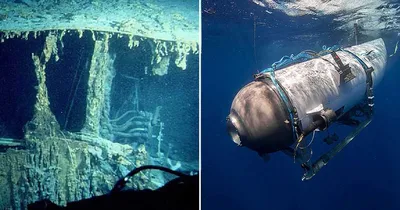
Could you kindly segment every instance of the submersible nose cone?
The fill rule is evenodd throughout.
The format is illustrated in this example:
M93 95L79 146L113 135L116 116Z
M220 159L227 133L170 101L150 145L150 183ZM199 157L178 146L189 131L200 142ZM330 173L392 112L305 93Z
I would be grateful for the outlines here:
M291 124L288 122L289 114L284 103L279 96L275 87L268 82L254 81L245 86L238 92L233 101L230 112L227 118L227 129L233 140L237 145L244 146L260 153L272 153L284 149L293 144L293 136Z

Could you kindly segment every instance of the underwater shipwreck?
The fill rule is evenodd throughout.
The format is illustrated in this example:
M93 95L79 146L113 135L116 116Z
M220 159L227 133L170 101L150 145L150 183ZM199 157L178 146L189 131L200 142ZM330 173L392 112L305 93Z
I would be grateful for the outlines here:
M0 209L26 209L27 205L41 199L49 199L56 204L64 205L68 202L105 194L111 190L117 180L133 169L146 164L166 166L174 170L198 171L198 92L199 63L198 2L150 1L50 0L4 1L0 3L0 191ZM163 185L170 177L158 171L143 172L129 183L130 187L155 189Z

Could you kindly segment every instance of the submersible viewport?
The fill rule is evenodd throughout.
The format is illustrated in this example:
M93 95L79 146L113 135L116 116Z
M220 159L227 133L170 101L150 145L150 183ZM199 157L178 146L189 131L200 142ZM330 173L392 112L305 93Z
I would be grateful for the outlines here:
M241 89L234 98L227 121L227 129L233 140L237 145L246 147L257 152L264 157L268 157L268 154L280 151L293 157L295 161L300 163L305 172L302 180L309 180L334 156L339 152L364 128L371 122L373 114L374 98L373 90L382 79L385 72L387 54L385 44L381 38L358 45L342 48L337 46L326 48L318 53L308 50L302 52L296 56L286 57L275 63L269 68L255 75L255 80ZM303 139L310 134L314 135L316 131L324 130L336 123L343 124L354 127L353 131L345 138L333 145L332 149L313 162L311 160L312 151L310 147L312 141L307 144ZM325 139L324 141L330 144L337 140Z

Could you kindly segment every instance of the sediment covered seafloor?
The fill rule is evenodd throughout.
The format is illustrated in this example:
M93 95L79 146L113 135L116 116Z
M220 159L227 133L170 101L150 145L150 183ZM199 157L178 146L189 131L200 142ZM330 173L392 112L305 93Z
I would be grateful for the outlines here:
M188 6L177 4L167 8L167 1L109 1L33 1L1 2L3 8L0 12L0 70L1 74L0 103L0 209L26 209L27 205L37 200L48 199L60 205L78 200L108 193L118 179L134 168L149 164L161 165L177 170L198 171L198 15L198 9L192 14ZM171 178L160 172L152 171L141 174L130 182L130 187L156 189ZM146 9L123 14L127 5L135 6ZM108 3L115 11L105 10Z

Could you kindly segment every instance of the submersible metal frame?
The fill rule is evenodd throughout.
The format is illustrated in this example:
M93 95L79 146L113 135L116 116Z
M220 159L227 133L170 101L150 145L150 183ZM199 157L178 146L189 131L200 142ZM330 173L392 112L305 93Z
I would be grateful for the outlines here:
M354 139L373 119L373 109L374 105L373 82L372 74L376 65L380 66L382 60L376 61L379 63L372 63L370 68L359 56L348 50L335 46L331 48L325 49L319 53L307 50L302 52L296 56L286 57L275 63L269 68L254 76L254 82L244 87L235 99L232 105L231 113L227 118L228 131L237 145L247 147L258 152L260 156L267 160L269 159L269 154L277 151L281 151L298 161L305 172L301 180L309 180L338 153ZM348 54L362 66L366 80L365 99L350 107L346 104L340 108L326 107L322 104L305 114L312 117L312 121L305 127L302 126L302 122L298 114L298 110L293 102L293 94L289 95L286 89L275 76L275 71L300 63L311 60L315 58L319 58L332 64L340 77L340 81L338 88L357 77L352 72L349 64L344 65L337 52L342 52ZM307 135L318 130L326 130L333 122L356 127L352 131L336 145L313 162L304 155L297 150L300 143ZM268 120L279 120L274 122L281 125L272 125L258 118L263 114L272 115L279 115L274 117L268 117ZM371 55L375 50L371 50L363 54L369 62L377 58ZM262 96L264 88L258 88L263 84L267 86L264 89L271 89L274 94L271 93L267 96ZM280 120L285 118L289 120L284 121L290 128L283 129ZM375 40L374 44L378 44L378 47L384 46L383 40ZM278 140L269 139L265 140L265 136L276 137ZM274 112L273 105L283 106ZM258 124L251 120L243 118L255 117ZM331 55L334 62L329 61L325 55ZM273 134L269 133L271 129L275 129L279 134ZM262 109L268 109L260 114L254 115ZM363 121L359 121L353 117L362 117ZM292 133L290 136L282 130L287 132L291 129ZM386 54L382 54L379 58L386 58ZM249 127L251 124L256 125L255 128ZM260 109L252 112L251 108ZM304 148L308 148L312 142L311 142ZM378 52L383 49L377 48ZM375 75L376 78L381 75ZM250 99L246 97L251 95ZM265 105L268 107L259 107ZM256 90L248 90L252 88ZM253 96L259 94L261 96ZM255 136L252 132L256 132ZM289 136L294 140L290 140ZM331 144L327 140L326 143ZM347 106L347 112L345 106Z

